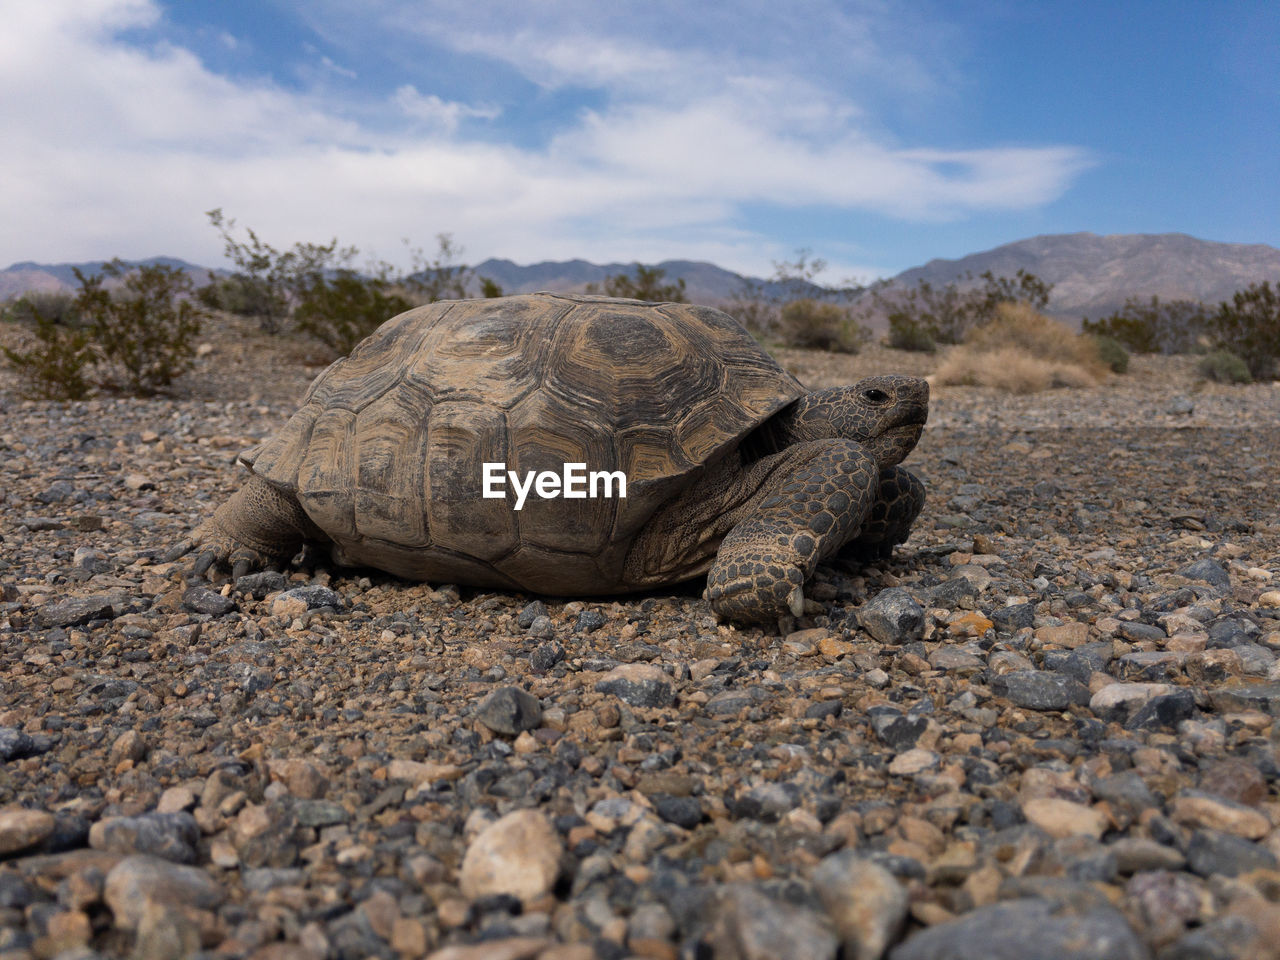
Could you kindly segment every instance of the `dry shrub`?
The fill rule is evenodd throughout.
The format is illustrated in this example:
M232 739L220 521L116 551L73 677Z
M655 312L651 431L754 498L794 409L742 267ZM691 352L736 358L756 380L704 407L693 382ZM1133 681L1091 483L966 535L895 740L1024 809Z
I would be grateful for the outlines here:
M1070 331L1066 326L1042 315L1025 303L1006 303L999 306L992 321L970 331L964 343L953 351L939 368L936 377L938 383L987 386L1018 393L1028 393L1055 387L1077 387L1094 385L1104 378L1107 370L1093 341Z

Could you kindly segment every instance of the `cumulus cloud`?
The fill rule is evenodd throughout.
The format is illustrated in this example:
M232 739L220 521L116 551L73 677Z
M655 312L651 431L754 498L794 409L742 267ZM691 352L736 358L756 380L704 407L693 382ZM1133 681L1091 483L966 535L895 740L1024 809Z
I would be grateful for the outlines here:
M598 4L550 2L541 19L517 12L504 22L494 6L433 4L433 17L418 16L419 4L375 7L385 29L412 30L460 55L514 66L542 89L573 87L596 92L595 107L556 115L538 138L509 136L521 110L483 98L467 103L424 88L415 76L359 103L274 82L217 74L192 50L160 38L161 9L151 0L45 0L40 4L5 3L6 30L0 36L0 110L7 121L0 173L8 187L0 196L0 260L143 256L161 252L216 263L221 247L200 213L218 205L277 245L337 237L392 258L403 235L422 240L450 230L474 257L504 256L521 261L583 256L598 260L702 258L757 271L782 252L743 221L745 206L825 207L927 221L977 212L1035 207L1059 196L1090 158L1068 146L954 150L898 143L875 127L849 92L819 83L788 53L771 67L752 54L732 54L693 33L662 46L642 23L634 44L609 37L596 20ZM912 55L878 47L867 22L844 19L833 30L868 63L896 63L912 85L925 89L931 76Z

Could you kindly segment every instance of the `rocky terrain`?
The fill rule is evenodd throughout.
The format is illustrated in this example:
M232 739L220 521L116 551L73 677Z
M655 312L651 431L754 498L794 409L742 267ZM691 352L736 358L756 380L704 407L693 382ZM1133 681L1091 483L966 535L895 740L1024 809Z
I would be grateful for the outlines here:
M1012 397L966 388L937 388L929 428L910 460L932 496L913 536L889 562L819 569L809 615L782 632L718 625L694 586L632 598L542 598L400 582L374 571L328 568L320 557L295 570L206 583L159 559L238 484L234 455L281 425L320 366L307 348L236 329L210 332L198 366L169 398L53 403L22 400L8 371L0 380L0 959L170 958L520 960L654 958L1189 960L1280 957L1280 727L1280 387L1197 385L1187 360L1138 357L1130 374L1097 388ZM786 351L781 359L812 387L888 371L927 373L935 360L876 349L854 358Z

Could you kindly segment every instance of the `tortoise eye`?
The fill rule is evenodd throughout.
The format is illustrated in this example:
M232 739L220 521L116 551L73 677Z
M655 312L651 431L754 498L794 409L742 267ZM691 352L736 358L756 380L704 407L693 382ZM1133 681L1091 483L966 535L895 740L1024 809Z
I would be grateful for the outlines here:
M864 391L863 396L867 401L876 404L882 404L888 402L890 398L886 392L875 388Z

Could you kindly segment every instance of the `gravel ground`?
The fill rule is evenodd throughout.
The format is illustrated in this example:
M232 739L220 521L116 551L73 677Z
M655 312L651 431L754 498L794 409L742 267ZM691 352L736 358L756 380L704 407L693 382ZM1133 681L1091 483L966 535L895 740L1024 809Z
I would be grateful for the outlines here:
M786 634L717 624L695 586L616 601L498 594L323 566L196 585L158 557L236 487L235 454L281 425L319 366L304 348L233 329L217 335L173 397L62 404L19 400L11 374L0 375L0 960L62 957L507 960L660 958L1187 959L1280 957L1280 805L1276 743L1280 713L1280 388L1200 386L1183 359L1138 358L1131 374L1098 388L1013 397L968 388L936 388L930 426L912 458L932 498L911 539L879 567L822 567L808 593L816 610ZM928 373L934 360L876 349L854 358L781 351L783 362L814 387L874 372Z

